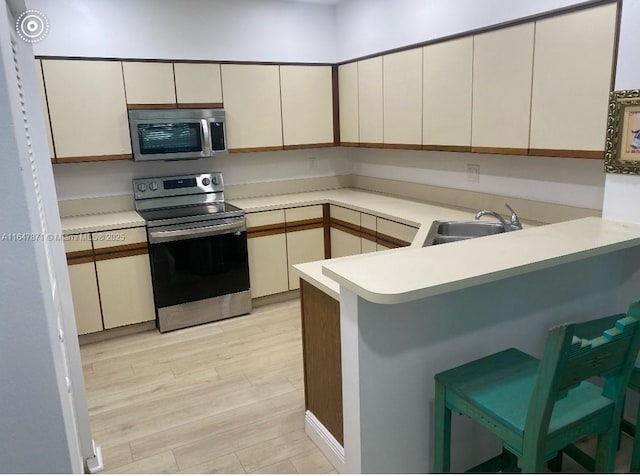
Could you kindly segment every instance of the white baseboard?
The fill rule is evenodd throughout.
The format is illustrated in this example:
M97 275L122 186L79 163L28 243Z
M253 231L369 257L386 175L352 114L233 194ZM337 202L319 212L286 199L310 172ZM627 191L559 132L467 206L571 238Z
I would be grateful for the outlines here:
M345 469L344 448L317 418L308 409L305 413L305 432L333 465L336 469L338 473L344 473Z

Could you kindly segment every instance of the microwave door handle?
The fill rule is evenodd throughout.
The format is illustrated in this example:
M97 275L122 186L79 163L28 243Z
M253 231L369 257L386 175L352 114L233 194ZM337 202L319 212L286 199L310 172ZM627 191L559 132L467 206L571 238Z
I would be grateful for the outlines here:
M208 157L212 155L212 151L208 121L205 119L200 119L203 145L203 151L204 155Z
M231 233L241 231L245 229L244 220L235 222L222 224L188 229L163 231L149 231L149 242L152 244L173 241L205 237Z

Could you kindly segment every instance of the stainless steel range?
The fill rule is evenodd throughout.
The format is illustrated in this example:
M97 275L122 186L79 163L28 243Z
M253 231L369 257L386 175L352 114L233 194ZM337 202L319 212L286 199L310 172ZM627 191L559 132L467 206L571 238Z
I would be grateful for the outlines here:
M251 309L251 304L245 216L242 210L225 202L223 180L221 173L205 173L190 175L134 179L133 183L136 211L146 220L157 321L160 333L248 313Z

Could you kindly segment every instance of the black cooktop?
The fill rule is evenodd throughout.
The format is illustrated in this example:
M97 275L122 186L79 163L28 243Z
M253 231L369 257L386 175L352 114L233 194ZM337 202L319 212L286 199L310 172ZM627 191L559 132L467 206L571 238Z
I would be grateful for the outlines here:
M166 208L151 210L137 211L147 223L158 224L157 222L164 222L161 224L167 224L170 222L176 223L180 222L197 221L238 216L243 216L243 210L225 202L216 202L216 203Z

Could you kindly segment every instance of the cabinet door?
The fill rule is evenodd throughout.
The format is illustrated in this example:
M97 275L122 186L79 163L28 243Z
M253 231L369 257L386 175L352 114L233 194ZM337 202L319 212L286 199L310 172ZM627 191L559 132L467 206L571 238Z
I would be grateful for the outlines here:
M358 114L358 64L356 62L338 66L339 111L340 125L340 143L351 144L359 143L358 126L359 121Z
M231 152L236 152L258 150L281 150L283 146L279 67L272 65L253 65L223 64L221 68L224 99L227 125L227 136Z
M423 50L423 145L450 146L461 147L465 150L469 150L471 143L472 81L473 51L473 37L468 37L427 46Z
M80 264L70 264L68 267L69 276L71 287L77 333L81 335L103 330L102 317L96 275L95 263L93 261Z
M53 162L55 162L55 154L54 150L51 130L51 126L49 114L49 109L47 104L46 93L43 76L41 60L35 60L35 67L39 86L45 124L45 128L47 136L50 156Z
M479 152L502 152L514 154L526 154L529 143L529 125L533 52L534 23L528 23L522 25L498 30L474 36L472 139L472 150ZM496 148L503 149L502 151L491 150Z
M264 212L250 213L246 214L251 296L255 298L287 291L289 286L287 259L287 245L285 231L285 218L283 209Z
M360 254L362 251L361 242L361 238L353 233L351 233L331 227L331 257L335 258Z
M161 104L169 106L175 106L176 102L175 85L174 80L173 67L173 63L147 62L122 62L127 103L131 105L141 106L153 104Z
M281 95L282 107L282 122L284 146L291 145L316 145L329 146L333 145L333 99L332 70L330 66L280 66Z
M150 266L148 254L137 255L100 260L96 260L96 267L100 297L102 305L103 319L105 330L121 326L154 320L155 316Z
M376 217L365 213L361 213L361 253L367 253L376 251L376 231L377 227L376 222Z
M57 155L57 162L67 162L131 158L131 147L121 63L113 61L42 60L43 72L47 95L53 137Z
M544 149L586 151L598 151L595 157L601 157L605 144L608 98L611 82L617 4L613 3L543 20L536 22L530 145L531 149Z
M382 242L386 247L391 247L387 245L393 245L397 247L409 246L413 241L417 233L418 229L408 225L377 217L377 232L378 240Z
M324 259L324 239L323 216L323 209L322 205L316 205L314 206L290 208L285 210L286 228L288 272L289 282L289 289L298 289L300 285L298 273L293 269L293 265L301 263L317 261Z
M402 52L383 56L384 106L384 143L389 144L421 146L422 142L422 47Z
M376 57L358 62L358 92L359 128L360 142L365 145L376 145L381 146L383 141L383 57Z
M176 97L179 107L222 107L223 103L220 64L183 63L174 63L174 69L176 93Z

